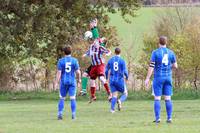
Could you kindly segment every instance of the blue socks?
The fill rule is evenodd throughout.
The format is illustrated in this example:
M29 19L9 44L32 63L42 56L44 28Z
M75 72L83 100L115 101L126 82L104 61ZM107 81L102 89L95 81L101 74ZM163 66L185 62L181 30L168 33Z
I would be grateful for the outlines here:
M115 110L115 105L117 101L117 98L116 97L112 97L111 104L111 110L115 111L113 110Z
M64 99L60 99L58 105L58 116L62 116L63 111L64 107Z
M171 100L165 100L166 109L167 115L167 120L171 119L172 117L172 111L173 105Z
M123 102L127 99L127 95L125 94L123 94L120 98L119 100L122 102Z
M160 118L160 113L161 107L160 100L154 100L154 111L156 120L159 120Z
M58 105L58 116L62 116L64 107L64 102L65 100L64 99L60 99ZM75 118L76 110L76 100L74 99L69 100L71 101L71 108L72 114L72 118Z
M75 99L71 99L70 102L71 102L71 106L72 118L74 118L76 113L76 100Z

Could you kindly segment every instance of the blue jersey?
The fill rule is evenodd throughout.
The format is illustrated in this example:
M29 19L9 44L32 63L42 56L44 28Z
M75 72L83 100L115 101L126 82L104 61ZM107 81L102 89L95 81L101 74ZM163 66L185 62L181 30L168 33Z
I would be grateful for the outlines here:
M58 62L57 66L58 70L61 70L61 83L67 85L75 85L76 83L76 79L75 72L79 69L79 65L77 59L73 57L69 56L64 56L66 57L61 58Z
M176 62L176 58L174 52L171 50L167 48L163 47L159 48L153 51L152 54L151 58L151 62L154 62L155 63L154 72L154 78L165 77L171 77L172 75L172 64Z
M128 73L125 61L119 56L115 55L117 56L114 56L110 59L109 60L106 66L106 72L105 70L106 78L107 80L108 78L108 73L110 69L110 82L119 82L124 81L124 76L125 76L127 80L128 78Z

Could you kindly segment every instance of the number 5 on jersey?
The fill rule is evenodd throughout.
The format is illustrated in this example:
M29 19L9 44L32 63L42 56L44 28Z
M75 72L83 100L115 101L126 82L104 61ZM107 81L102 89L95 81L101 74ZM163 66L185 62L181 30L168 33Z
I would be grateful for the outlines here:
M168 54L164 54L162 61L162 64L168 65L169 61L168 60Z
M71 70L71 62L66 62L65 69L65 70L68 74Z

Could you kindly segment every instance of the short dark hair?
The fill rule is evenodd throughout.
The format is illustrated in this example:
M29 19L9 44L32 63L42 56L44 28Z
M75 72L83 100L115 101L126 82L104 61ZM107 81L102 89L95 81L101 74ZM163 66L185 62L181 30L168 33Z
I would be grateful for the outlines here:
M118 55L122 52L121 51L120 48L115 48L115 54Z
M166 45L167 43L167 37L165 36L161 36L160 35L159 40L160 45Z
M62 49L65 54L66 55L70 55L72 50L72 49L70 45L65 46L63 49Z

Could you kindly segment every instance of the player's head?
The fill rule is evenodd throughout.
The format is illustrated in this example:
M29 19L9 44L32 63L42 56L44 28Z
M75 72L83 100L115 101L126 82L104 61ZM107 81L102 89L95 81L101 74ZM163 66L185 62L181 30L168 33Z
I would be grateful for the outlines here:
M162 47L163 46L167 44L167 37L165 36L160 36L159 39L159 43Z
M120 55L121 51L120 48L115 48L115 53L116 55Z
M63 50L64 54L66 55L70 55L72 51L72 49L70 45L68 45L64 47Z

